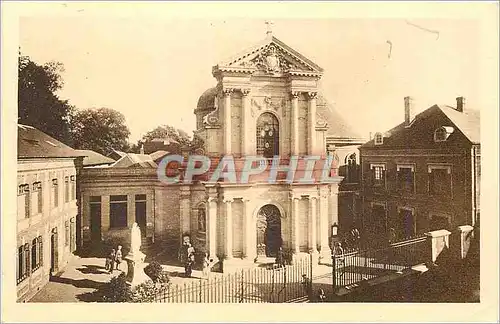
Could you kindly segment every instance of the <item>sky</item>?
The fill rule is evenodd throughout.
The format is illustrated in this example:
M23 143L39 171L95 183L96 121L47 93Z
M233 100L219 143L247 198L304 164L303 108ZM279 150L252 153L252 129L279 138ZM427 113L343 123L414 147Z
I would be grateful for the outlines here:
M321 91L350 126L362 136L368 137L370 132L386 131L402 121L404 117L404 96L414 97L417 113L436 103L455 106L457 96L465 96L467 107L480 109L484 95L480 82L480 59L483 42L480 26L477 19L359 18L259 18L215 17L200 18L178 17L160 12L152 16L86 15L41 15L22 17L19 22L19 43L21 52L41 64L53 60L64 64L65 70L62 75L65 83L59 95L80 109L96 107L107 107L123 112L131 132L130 141L135 142L146 132L162 124L171 125L191 133L195 127L194 111L200 94L217 83L211 73L212 66L265 38L267 27L264 21L273 20L273 35L325 69L321 84Z

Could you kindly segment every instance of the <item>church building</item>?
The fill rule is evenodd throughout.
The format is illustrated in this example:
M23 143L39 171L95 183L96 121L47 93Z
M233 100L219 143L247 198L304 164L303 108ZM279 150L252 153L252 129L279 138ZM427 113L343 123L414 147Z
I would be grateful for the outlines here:
M198 177L191 183L165 184L157 178L157 169L149 165L130 168L115 166L82 170L81 188L84 242L121 238L137 220L145 239L176 252L184 237L188 237L196 250L224 263L224 268L243 266L264 259L275 256L280 248L297 257L311 253L318 262L331 263L330 241L332 224L339 222L338 193L343 177L338 175L338 166L334 164L329 183L318 181L307 183L286 181L286 173L280 171L276 182L266 181L269 168L264 171L264 176L245 183L231 183L225 180L213 182ZM214 160L231 155L236 165L249 156L262 156L271 162L274 156L279 156L281 166L289 166L291 157L320 156L324 159L333 152L326 149L338 139L340 146L348 144L361 144L361 139L352 133L320 92L319 83L324 69L285 44L269 32L264 40L236 56L218 63L211 71L217 83L202 94L194 111L197 122L196 134L204 141L204 149L199 154ZM141 216L137 214L137 198L141 204ZM352 151L357 151L356 146L351 145Z

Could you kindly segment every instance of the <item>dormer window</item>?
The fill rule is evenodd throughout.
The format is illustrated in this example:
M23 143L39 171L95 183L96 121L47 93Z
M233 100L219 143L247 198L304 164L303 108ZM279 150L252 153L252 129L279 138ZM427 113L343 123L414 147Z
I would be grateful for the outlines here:
M374 144L377 145L382 145L383 143L383 135L380 133L376 133L374 137Z
M437 142L441 142L446 141L449 136L453 133L454 129L453 127L451 127L443 126L435 130L434 135L434 141Z

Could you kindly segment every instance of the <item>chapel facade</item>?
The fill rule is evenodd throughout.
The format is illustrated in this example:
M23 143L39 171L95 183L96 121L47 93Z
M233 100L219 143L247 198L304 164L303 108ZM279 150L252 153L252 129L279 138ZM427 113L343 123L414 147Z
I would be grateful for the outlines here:
M223 269L253 263L259 260L275 256L280 247L296 257L311 253L317 261L326 263L331 262L330 238L332 225L339 222L339 186L343 179L338 173L338 160L329 171L329 182L324 184L318 176L312 183L299 183L297 175L290 184L286 172L278 172L277 181L269 182L270 167L247 182L211 181L202 177L195 178L192 183L179 182L171 184L162 183L158 178L158 169L148 164L137 163L128 167L113 164L103 168L83 168L81 183L83 245L102 240L124 241L126 247L128 230L136 221L141 228L144 243L153 242L172 254L176 253L183 239L188 237L198 253L209 253L212 259L223 261ZM290 165L291 157L320 156L324 158L335 153L327 148L327 144L350 145L354 153L362 140L350 131L339 115L320 93L319 82L323 74L323 69L269 33L264 40L236 56L218 63L211 71L217 83L202 94L194 111L197 122L196 134L204 141L204 149L199 153L216 162L225 156L232 156L238 170L247 156L261 156L270 161L277 156L282 166ZM313 172L321 174L324 165L318 162ZM298 174L305 166L299 163Z

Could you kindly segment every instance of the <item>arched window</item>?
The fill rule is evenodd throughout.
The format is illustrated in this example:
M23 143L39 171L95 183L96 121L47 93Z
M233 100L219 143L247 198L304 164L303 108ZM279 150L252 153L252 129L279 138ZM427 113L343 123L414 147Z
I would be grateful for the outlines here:
M264 113L259 116L257 122L256 133L257 141L257 154L266 158L272 158L276 155L279 155L279 123L277 118L273 114L269 113Z
M206 213L205 206L206 205L202 204L198 206L198 231L203 233L206 232Z
M356 155L357 154L353 153L349 155L348 155L346 159L347 169L347 182L352 183L357 183L358 179L357 172L358 172L357 168Z

